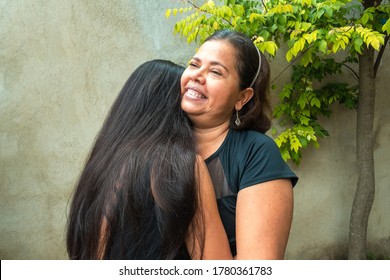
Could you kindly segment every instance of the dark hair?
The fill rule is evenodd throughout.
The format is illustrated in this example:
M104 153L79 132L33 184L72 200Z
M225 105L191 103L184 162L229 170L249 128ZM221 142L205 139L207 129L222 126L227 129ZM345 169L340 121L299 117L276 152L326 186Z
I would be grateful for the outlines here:
M232 118L230 124L234 129L253 129L264 133L271 127L271 107L269 99L270 69L269 64L265 56L260 52L261 57L261 69L252 87L254 91L254 95L248 103L246 103L239 113L241 124L238 128L234 123L235 117L235 112L232 112ZM239 76L240 82L239 86L241 90L250 87L252 82L255 78L259 65L259 55L256 47L248 36L239 32L231 30L221 30L216 32L206 39L206 41L219 40L225 40L231 44L235 50L236 68Z
M135 258L146 259L150 258L173 259L183 247L198 205L198 190L194 173L195 165L195 146L193 136L189 122L180 107L180 77L185 68L164 60L153 60L140 65L131 75L122 89L112 107L98 136L77 184L69 212L67 232L67 248L70 259ZM114 245L120 252L118 256L111 251Z

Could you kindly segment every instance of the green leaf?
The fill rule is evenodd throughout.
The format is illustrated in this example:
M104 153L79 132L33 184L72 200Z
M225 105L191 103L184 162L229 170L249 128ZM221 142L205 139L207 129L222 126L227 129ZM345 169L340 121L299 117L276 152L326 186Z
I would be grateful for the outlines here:
M308 143L305 138L301 137L300 136L299 140L302 145L303 149L304 148L308 146Z
M373 48L378 51L380 50L380 46L383 44L379 38L377 37L371 37L370 39L370 43Z
M263 37L263 38L268 40L271 35L268 31L264 29L265 30L261 30L259 34L259 36Z
M293 55L291 49L287 51L286 55L286 59L289 63L292 59Z
M251 13L249 17L249 21L252 23L257 19L262 18L262 15L257 13Z
M304 109L305 108L307 104L307 100L305 96L303 94L301 95L300 95L297 102L301 109Z
M179 33L181 29L181 25L180 22L177 22L174 26L174 31L175 33Z
M245 14L245 10L243 6L241 5L235 5L233 6L233 10L235 14L236 15L241 17ZM230 11L230 8L229 9Z
M327 42L324 40L320 40L318 44L318 46L319 50L325 54L327 53L328 48L327 46Z
M169 17L171 13L171 9L167 9L165 13L165 17L168 18L169 18Z
M308 64L312 62L312 53L309 49L309 51L305 52L301 59L301 64L306 67Z
M386 34L390 35L390 17L382 27L382 31L388 33Z
M363 42L362 38L358 37L354 40L353 45L354 49L360 54L362 53L362 46L364 42Z
M272 127L271 132L271 134L275 136L277 133L277 131L275 127Z
M369 21L371 17L369 17L373 15L369 13L364 13L362 18L361 20L363 25L366 25L368 21Z
M301 123L301 124L308 125L309 125L310 118L309 120L309 118L305 116L301 116L299 119Z
M325 12L325 10L321 8L321 9L318 10L316 14L316 18L319 19L320 19Z
M324 9L326 14L330 19L333 15L333 11L331 7L329 6L324 6Z
M287 22L287 17L284 15L278 15L277 19L277 23L282 26L285 26Z
M321 103L319 99L315 97L313 97L310 102L311 106L316 106L317 108L321 108Z
M263 43L265 47L265 49L270 55L275 56L277 50L277 46L275 42L271 41L268 41Z
M304 38L300 38L299 40L295 42L291 49L290 49L292 54L295 56L297 56L298 53L304 48L305 42L306 42Z
M340 43L341 42L338 41L334 42L334 43L332 47L333 54L334 53L336 53L340 47Z
M303 22L301 26L301 28L305 31L307 31L312 25L312 24L307 22Z
M302 145L298 139L295 134L290 134L290 142L291 150L297 153L300 147L301 149L302 147Z
M276 32L274 31L277 30L278 26L277 24L273 24L270 29L271 33L272 33Z
M286 150L282 150L281 152L282 158L286 161L290 159L291 159L290 153Z

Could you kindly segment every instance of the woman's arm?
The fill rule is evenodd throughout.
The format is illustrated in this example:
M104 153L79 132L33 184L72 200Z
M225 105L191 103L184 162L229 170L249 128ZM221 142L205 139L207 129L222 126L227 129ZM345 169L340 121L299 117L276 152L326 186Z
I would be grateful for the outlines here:
M194 222L192 226L193 229L187 241L187 247L190 253L193 257L193 259L214 259L218 260L227 259L233 259L230 249L226 233L221 220L217 206L214 188L207 167L202 158L198 155L196 166L196 174L198 178L198 184L200 189L199 196L199 207L194 220L204 222L200 225ZM204 233L204 243L203 252L202 256L199 242L196 242L196 238L194 239L194 235L198 235ZM198 227L203 225L203 229ZM195 246L193 241L195 240Z
M248 187L239 191L237 200L236 217L236 231L237 259L283 259L284 257L292 221L293 209L293 189L290 179L278 179Z

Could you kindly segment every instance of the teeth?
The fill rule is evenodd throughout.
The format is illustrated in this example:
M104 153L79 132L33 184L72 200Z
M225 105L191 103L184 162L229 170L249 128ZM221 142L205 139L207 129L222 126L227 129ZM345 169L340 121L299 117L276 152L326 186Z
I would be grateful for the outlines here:
M203 98L204 100L205 96L199 93L198 92L191 89L188 89L187 92L187 94L196 98Z

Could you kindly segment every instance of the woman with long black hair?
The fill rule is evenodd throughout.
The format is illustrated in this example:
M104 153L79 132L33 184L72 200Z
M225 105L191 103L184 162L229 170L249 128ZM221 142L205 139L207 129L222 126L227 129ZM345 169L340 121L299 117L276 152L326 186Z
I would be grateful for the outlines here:
M210 176L202 159L196 155L193 134L187 118L180 107L180 77L185 68L164 60L153 60L143 64L133 72L122 89L112 107L98 136L79 179L72 198L67 227L67 251L70 259L228 259L232 258L224 229L218 213L215 196Z

